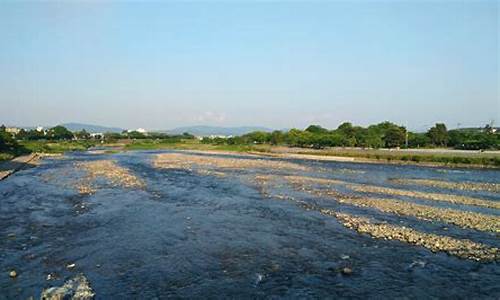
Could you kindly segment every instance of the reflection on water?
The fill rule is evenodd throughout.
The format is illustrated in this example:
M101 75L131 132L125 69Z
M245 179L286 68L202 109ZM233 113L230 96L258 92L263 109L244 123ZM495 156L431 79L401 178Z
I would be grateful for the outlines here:
M22 171L0 183L0 298L15 299L38 298L43 288L60 285L78 273L85 273L98 299L186 297L191 298L227 298L284 297L305 298L364 297L457 298L500 297L500 269L497 262L480 263L392 240L378 240L345 227L335 218L322 214L313 207L336 210L430 233L470 240L499 248L500 242L496 233L468 229L436 221L424 221L407 216L399 216L366 207L357 207L295 189L285 183L275 182L263 187L254 179L260 175L293 175L321 177L356 183L433 193L445 193L496 201L500 200L499 194L482 190L453 190L427 185L410 186L398 183L394 178L418 178L459 182L499 182L500 172L493 170L461 170L449 172L442 168L289 160L305 168L267 168L246 163L244 168L219 168L215 166L210 170L179 168L154 168L154 160L159 151L110 154L88 153L70 154L64 159L46 159L39 167ZM111 161L143 182L140 188L117 184L105 177L94 178L92 194L80 193L76 185L88 174L79 164L100 160ZM499 216L495 209L443 203L392 195L402 201L466 210ZM14 279L9 277L10 270L16 270L18 276Z

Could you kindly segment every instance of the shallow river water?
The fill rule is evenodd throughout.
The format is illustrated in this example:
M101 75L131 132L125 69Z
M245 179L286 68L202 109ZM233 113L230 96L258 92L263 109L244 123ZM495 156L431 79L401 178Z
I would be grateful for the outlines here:
M83 273L88 279L98 299L215 298L456 298L500 298L500 267L498 262L477 262L398 241L376 239L343 226L337 219L272 195L286 194L305 203L324 208L330 208L360 216L375 217L393 224L408 226L422 231L480 242L493 247L500 247L499 233L472 230L436 221L426 221L338 203L329 199L295 190L284 184L270 186L270 195L264 195L253 180L257 174L318 176L351 182L429 192L463 195L500 202L500 195L486 191L448 190L430 186L401 186L389 180L395 178L419 178L443 180L454 182L500 182L500 170L457 169L297 160L289 161L310 168L306 171L275 169L232 169L219 176L182 169L155 168L152 161L156 155L167 151L138 151L113 154L72 153L60 158L45 158L39 166L21 171L0 182L0 299L25 299L31 296L39 298L43 288L61 285L76 274ZM75 163L103 159L112 160L145 183L144 188L131 188L106 183L107 178L97 178L100 187L93 194L81 194L74 186L85 174ZM498 209L453 204L392 195L404 201L500 216ZM17 278L9 278L9 270L17 270ZM348 267L353 274L344 274L341 270Z

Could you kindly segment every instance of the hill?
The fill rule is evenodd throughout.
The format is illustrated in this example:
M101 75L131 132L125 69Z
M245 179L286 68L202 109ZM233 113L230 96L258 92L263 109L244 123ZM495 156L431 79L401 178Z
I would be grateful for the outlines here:
M171 134L181 134L185 132L198 136L222 135L227 136L236 136L245 134L250 132L257 131L261 131L270 132L274 130L269 128L263 127L252 126L236 127L229 127L207 126L187 126L185 127L179 127L171 130L167 130L166 133Z
M59 125L66 127L68 130L73 131L80 131L84 129L88 132L91 133L103 133L108 132L119 133L123 131L125 129L114 127L108 127L104 126L87 124L79 123L67 123Z

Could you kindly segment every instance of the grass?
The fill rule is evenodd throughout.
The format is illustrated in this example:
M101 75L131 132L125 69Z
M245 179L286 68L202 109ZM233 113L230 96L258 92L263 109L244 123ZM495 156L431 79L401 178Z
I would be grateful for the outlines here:
M13 156L15 155L8 153L0 153L0 162L3 161L9 160L15 157Z
M69 151L84 151L91 147L95 145L95 143L90 141L24 141L19 143L31 152L48 153L63 153Z
M125 150L151 150L168 149L191 150L222 151L241 152L258 151L263 152L267 152L266 148L271 148L269 147L253 145L222 145L204 144L196 140L185 140L172 142L168 141L154 140L137 140L123 146Z
M500 155L496 154L475 152L465 153L461 152L453 153L428 153L422 152L400 151L396 150L392 151L369 149L335 149L331 150L320 150L315 152L307 151L299 151L300 154L310 154L330 156L339 156L371 159L390 162L394 161L399 162L428 163L439 163L447 165L476 165L500 167Z

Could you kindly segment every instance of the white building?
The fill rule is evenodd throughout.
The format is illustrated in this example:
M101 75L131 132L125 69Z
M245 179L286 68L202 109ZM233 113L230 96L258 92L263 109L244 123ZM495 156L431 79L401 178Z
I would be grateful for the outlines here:
M13 135L15 135L19 133L20 132L20 128L14 127L8 127L4 130L7 132Z
M138 132L144 134L148 133L147 132L147 130L143 128L139 128L134 130L132 129L127 130L127 132Z

